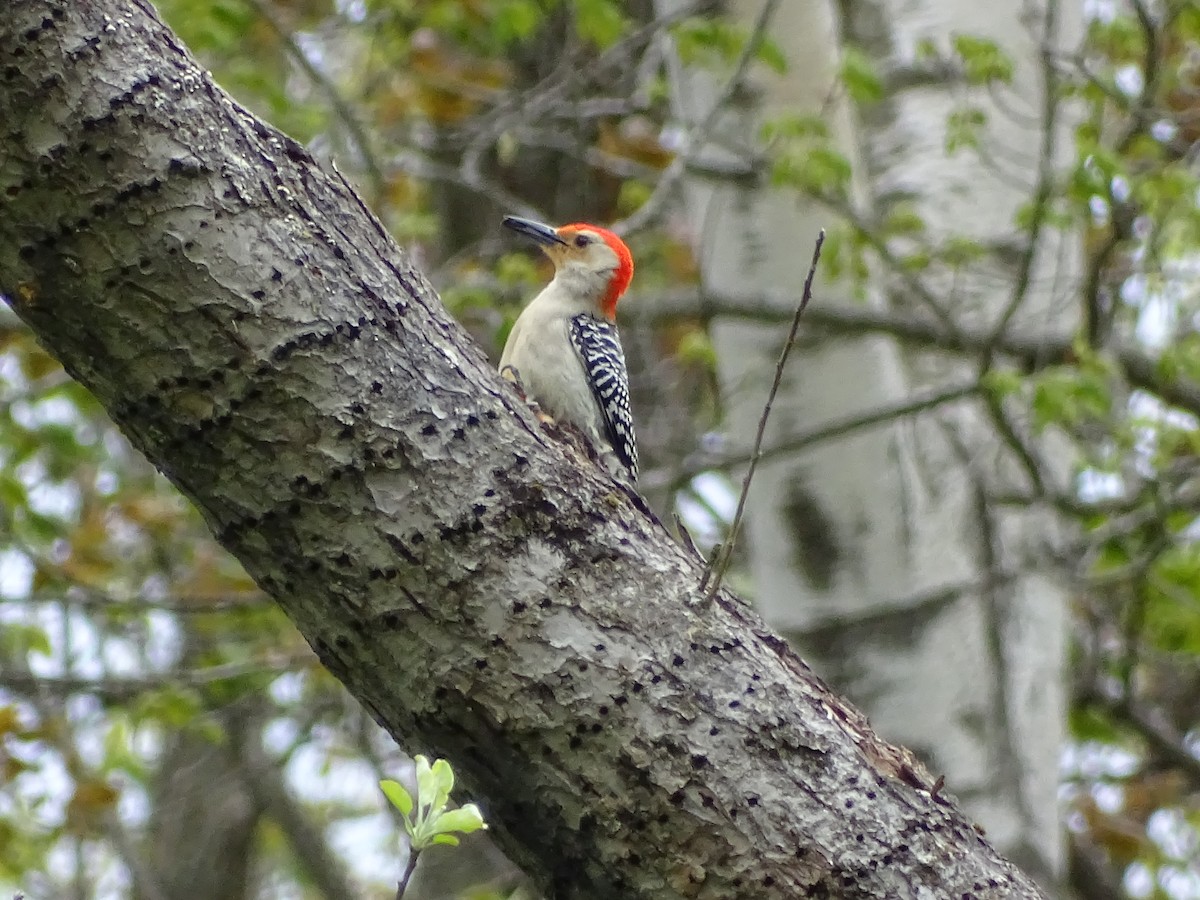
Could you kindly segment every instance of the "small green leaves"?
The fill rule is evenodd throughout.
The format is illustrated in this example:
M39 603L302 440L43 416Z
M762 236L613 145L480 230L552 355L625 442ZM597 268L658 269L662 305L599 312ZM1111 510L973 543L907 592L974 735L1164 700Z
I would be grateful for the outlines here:
M953 40L953 48L961 61L967 78L971 83L980 84L996 81L1008 84L1012 81L1014 68L1012 58L1000 48L996 41L973 35L956 35Z
M945 150L949 156L962 149L978 149L981 145L981 140L983 129L987 122L987 115L981 108L974 106L964 106L951 112L947 118L945 141Z
M884 85L874 62L870 56L861 49L852 45L847 45L843 50L841 64L841 79L850 96L857 104L865 106L879 102L884 96Z
M474 803L468 803L458 809L446 811L432 823L432 843L439 844L457 845L460 840L452 833L468 834L486 828L479 808Z
M737 23L709 16L687 17L670 28L676 42L676 48L681 60L687 64L715 69L731 64L739 57L751 36L750 30ZM786 72L788 65L787 57L780 46L768 37L764 37L756 49L755 58L777 74Z
M389 801L404 816L404 823L414 851L419 851L433 845L456 845L460 842L456 834L469 834L487 827L478 806L470 802L456 809L445 809L454 784L454 776L451 766L446 760L438 759L431 765L425 756L415 756L417 796L415 800L404 786L393 780L380 781L380 787Z
M582 39L589 41L601 48L610 47L629 29L629 22L622 12L621 4L608 0L577 0L573 7L574 11L576 31Z
M381 789L390 803L406 817L410 816L414 807L413 799L407 790L397 782L392 780L382 780L380 784Z

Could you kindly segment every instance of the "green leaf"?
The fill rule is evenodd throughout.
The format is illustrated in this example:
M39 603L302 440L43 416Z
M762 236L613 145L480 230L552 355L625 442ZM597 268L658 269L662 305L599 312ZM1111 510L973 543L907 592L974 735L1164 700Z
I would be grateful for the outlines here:
M1013 77L1014 65L1011 57L1001 49L995 41L983 37L968 35L957 35L953 40L953 47L963 64L967 78L972 83L980 84L995 81L1010 83Z
M439 833L457 832L464 833L472 833L487 827L480 811L476 804L468 803L457 809L447 811L438 817L434 825L434 832Z
M1083 423L1106 420L1111 414L1112 397L1108 376L1102 365L1081 365L1049 367L1032 380L1035 386L1032 404L1035 425L1039 430L1053 424L1069 427Z
M884 86L874 62L865 52L855 46L846 46L843 50L841 66L841 79L852 99L860 105L870 105L878 102L884 98Z
M1074 709L1070 714L1069 719L1071 732L1076 739L1082 741L1098 741L1108 744L1114 744L1118 742L1120 732L1114 726L1111 720L1094 709L1090 708Z
M993 369L984 374L981 380L983 387L994 396L1001 399L1018 393L1022 388L1024 381L1020 373L1012 369Z
M537 3L532 0L506 0L496 4L493 21L493 30L496 38L503 44L512 44L529 39L543 21L543 14Z
M950 236L941 246L938 251L939 257L948 264L954 266L964 266L976 262L984 256L986 251L982 244L974 239L957 236Z
M889 211L883 223L882 228L885 235L889 237L912 236L924 233L926 229L926 223L917 210L910 204L898 204Z
M757 52L757 58L773 71L778 74L785 74L788 70L788 61L781 47L767 36L761 42Z
M393 780L381 780L379 784L382 791L391 804L406 817L411 816L414 806L413 799L407 790L399 783Z
M454 784L454 773L449 763L444 759L438 759L433 764L431 770L433 790L433 797L432 810L439 811L444 808L448 800Z
M571 7L574 9L576 30L580 37L595 44L602 49L612 45L624 34L628 27L628 22L622 12L621 5L611 0L575 0Z
M434 844L453 846L458 846L460 842L458 838L453 835L447 834L436 834L427 841L427 845Z
M946 154L951 155L963 149L978 149L981 145L982 131L987 122L986 112L977 107L969 106L954 110L947 117L945 141Z

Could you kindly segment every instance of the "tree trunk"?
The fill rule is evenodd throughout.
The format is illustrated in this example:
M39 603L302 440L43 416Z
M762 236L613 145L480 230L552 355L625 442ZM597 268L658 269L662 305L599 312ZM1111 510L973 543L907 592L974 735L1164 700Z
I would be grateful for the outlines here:
M1036 897L1033 882L999 857L913 758L885 744L735 597L701 598L701 566L575 446L548 433L446 314L421 277L340 177L317 166L302 147L256 120L213 85L144 2L31 0L15 5L0 25L0 290L72 374L91 389L138 446L196 503L217 535L290 615L325 664L395 737L413 750L448 757L515 859L560 897Z
M1054 527L1043 512L1002 513L986 502L993 487L1029 490L974 396L962 392L916 423L892 419L770 459L759 467L747 507L745 546L759 609L823 675L864 706L881 733L912 747L956 790L1000 847L1050 886L1063 875L1057 799L1058 761L1064 726L1065 595L1036 551ZM1022 96L1039 97L1041 57L1026 32L1020 2L993 3L983 20L978 3L937 0L919 6L879 2L835 4L779 3L767 31L789 60L786 75L753 77L696 151L702 171L774 116L819 115L856 171L851 204L881 222L897 199L917 208L933 241L968 237L995 251L1023 237L1013 234L1017 206L1030 198L965 152L948 161L943 146L946 117L962 98L963 85L950 79L886 79L924 37L943 47L956 32L991 36L1016 57ZM786 297L789 315L800 294L810 244L819 227L836 228L839 213L792 190L697 178L688 183L687 203L701 263L704 291L726 296ZM974 381L978 363L905 353L887 337L816 333L794 353L772 413L765 446L778 448L829 425ZM717 318L712 329L733 452L749 454L785 329L735 318ZM961 325L989 330L1020 282L1019 265L992 262L934 286ZM1078 271L1077 252L1050 246L1044 231L1032 251L1038 262L1019 321L1061 333L1072 325L1068 306L1051 304L1050 290ZM843 39L865 47L885 75L888 98L854 121L837 80ZM680 116L692 126L707 119L721 87L703 72L679 71L674 79ZM876 271L868 288L872 308L914 312L891 273ZM1028 146L1012 121L993 113L988 146ZM854 306L848 284L822 284L816 306ZM750 29L771 3L731 2L730 13Z

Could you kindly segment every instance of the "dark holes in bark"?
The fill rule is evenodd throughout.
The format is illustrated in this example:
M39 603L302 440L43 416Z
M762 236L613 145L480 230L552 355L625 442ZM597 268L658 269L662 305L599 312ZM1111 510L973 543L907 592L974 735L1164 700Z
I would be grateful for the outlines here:
M23 34L24 40L29 41L36 40L40 33L55 29L55 22L48 16L42 18L41 22L37 25L26 30Z

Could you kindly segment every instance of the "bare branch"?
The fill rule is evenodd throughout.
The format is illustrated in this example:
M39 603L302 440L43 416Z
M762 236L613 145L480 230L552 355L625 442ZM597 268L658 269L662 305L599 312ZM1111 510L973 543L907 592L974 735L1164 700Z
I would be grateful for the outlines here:
M919 316L863 307L826 304L811 310L806 317L808 326L842 334L857 335L868 333L888 334L905 343L922 348L962 354L981 355L991 344L991 333L978 328L958 327L952 331ZM782 291L761 292L747 296L681 290L639 298L622 311L633 321L644 322L687 316L695 317L732 316L767 322L786 320L795 295ZM1106 350L1131 385L1158 396L1168 404L1200 416L1200 385L1163 376L1156 361L1141 346L1120 343ZM1074 356L1073 335L1009 330L995 345L995 353L1018 362L1027 372L1069 362Z
M718 119L741 88L746 72L762 44L767 28L779 5L780 0L765 0L730 75L721 92L700 123L690 130L677 156L662 174L650 197L632 215L613 225L613 230L623 236L634 234L656 222L687 171L694 155L710 140Z
M809 270L805 279L802 296L794 315L790 329L776 365L774 376L757 429L747 471L742 486L735 514L727 537L706 571L701 584L702 589L712 575L706 596L709 601L714 596L732 557L754 473L760 460L762 444L775 397L781 384L784 370L789 356L795 344L801 318L811 299L813 282L825 237L825 232L822 228L817 235Z
M977 381L913 394L901 401L876 407L861 413L845 417L796 435L783 439L761 451L759 460L769 460L775 456L788 455L878 425L925 412L950 403L977 395L981 388ZM678 471L645 473L638 483L646 490L667 488L674 491L702 472L745 465L751 461L751 453L715 457L702 455Z
M1032 200L1031 221L1025 233L1025 245L1018 265L1011 298L994 326L988 350L984 354L980 364L981 374L990 367L992 350L1028 297L1033 272L1038 253L1043 244L1042 236L1055 183L1055 159L1058 137L1058 116L1060 104L1058 73L1050 56L1050 49L1055 43L1058 31L1059 0L1047 0L1043 20L1043 29L1040 42L1042 49L1042 87L1041 140L1037 166L1037 178Z

